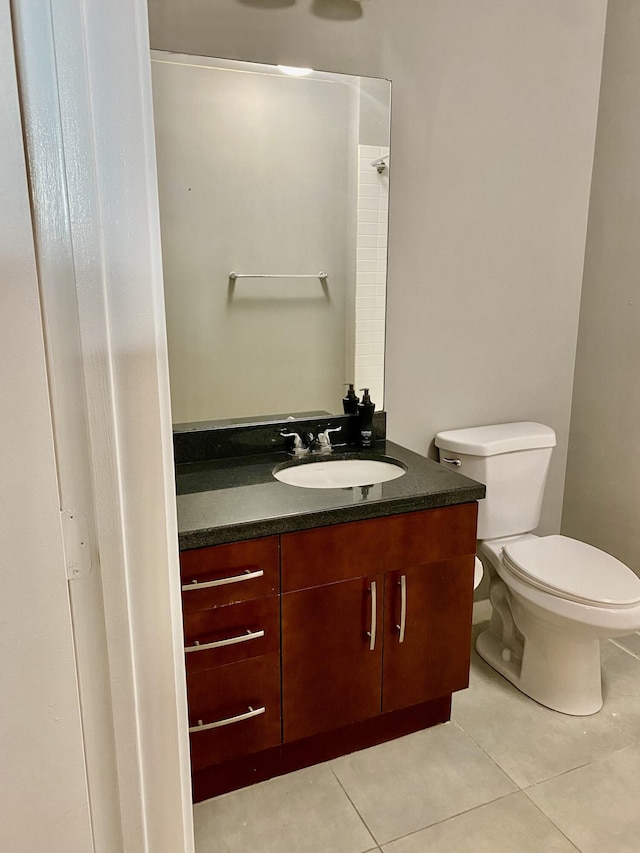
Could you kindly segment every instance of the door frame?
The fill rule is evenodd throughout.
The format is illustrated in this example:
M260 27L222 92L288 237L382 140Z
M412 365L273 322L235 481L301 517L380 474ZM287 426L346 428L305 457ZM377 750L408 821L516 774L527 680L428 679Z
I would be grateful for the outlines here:
M95 850L127 849L158 853L193 852L193 836L171 423L152 108L146 0L10 0L30 183L59 476L86 519L92 557L85 577L70 580L76 626L96 619L101 622L95 654L86 654L86 636L75 630L77 674L86 691L82 709L89 783L105 741L95 717L104 711L105 684L112 727L113 773L94 793L93 810L109 811L108 797L113 797L123 839L114 846L114 826L106 819ZM72 590L89 577L98 582L103 611L96 613L96 598ZM75 417L66 419L62 405L76 393Z

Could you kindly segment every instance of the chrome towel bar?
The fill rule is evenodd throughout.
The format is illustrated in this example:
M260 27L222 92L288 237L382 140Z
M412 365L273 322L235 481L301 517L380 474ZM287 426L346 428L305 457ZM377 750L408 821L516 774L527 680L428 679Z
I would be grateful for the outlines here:
M241 274L234 271L229 272L229 279L234 281L240 278L268 278L273 279L300 278L317 278L325 281L329 275L325 272L321 271L317 273L313 274Z

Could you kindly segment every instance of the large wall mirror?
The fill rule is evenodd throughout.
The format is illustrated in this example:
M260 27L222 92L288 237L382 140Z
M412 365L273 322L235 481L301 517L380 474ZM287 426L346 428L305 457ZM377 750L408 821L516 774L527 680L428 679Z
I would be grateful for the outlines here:
M383 404L390 121L390 81L152 51L153 88L173 423L225 420L253 421L322 412L340 413L345 382L368 387L378 410Z

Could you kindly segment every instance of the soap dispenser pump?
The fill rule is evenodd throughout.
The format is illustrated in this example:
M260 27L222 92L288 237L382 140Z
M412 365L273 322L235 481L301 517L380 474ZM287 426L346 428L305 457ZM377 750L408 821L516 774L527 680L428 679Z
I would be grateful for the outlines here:
M357 405L358 416L358 427L360 443L363 448L368 448L373 446L373 416L375 409L375 404L371 401L368 388L360 389L363 393L362 401Z
M344 383L348 386L348 390L343 400L343 409L345 414L357 414L359 399L355 392L353 383Z

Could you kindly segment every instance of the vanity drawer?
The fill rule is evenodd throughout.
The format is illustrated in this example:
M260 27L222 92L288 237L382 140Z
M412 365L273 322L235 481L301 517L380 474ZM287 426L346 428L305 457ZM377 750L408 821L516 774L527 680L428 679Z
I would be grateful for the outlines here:
M188 614L229 604L277 594L279 590L279 548L277 535L260 539L184 551L180 555L182 586L183 613Z
M192 673L278 651L280 646L279 596L269 597L187 614L184 619L185 654L187 673Z
M280 656L278 651L264 656L188 675L187 682L192 770L196 771L238 756L252 753L281 744L280 681ZM203 726L194 732L190 730L198 725L201 719Z
M477 505L475 501L465 504L413 512L289 533L281 535L282 589L284 593L400 568L418 565L455 557L475 554Z

